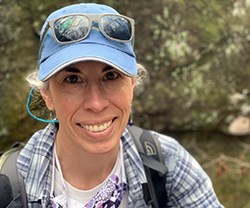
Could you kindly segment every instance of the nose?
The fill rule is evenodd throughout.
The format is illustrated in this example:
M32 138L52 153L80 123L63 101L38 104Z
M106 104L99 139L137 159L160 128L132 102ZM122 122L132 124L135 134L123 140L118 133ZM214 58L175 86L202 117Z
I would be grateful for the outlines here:
M103 111L108 105L108 99L104 91L100 85L101 84L95 83L93 83L88 86L87 94L86 92L84 98L84 108L87 110L92 111L96 113Z

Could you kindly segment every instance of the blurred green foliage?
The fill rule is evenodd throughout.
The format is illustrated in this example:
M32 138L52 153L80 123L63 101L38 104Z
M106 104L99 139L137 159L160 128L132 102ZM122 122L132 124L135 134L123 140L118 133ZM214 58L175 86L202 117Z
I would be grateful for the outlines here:
M140 0L136 1L128 0L92 0L87 1L111 5L123 14L134 18L136 22L135 49L138 62L142 63L149 71L149 75L144 84L138 87L135 96L133 108L135 122L146 128L153 129L163 132L215 132L222 132L227 133L227 126L236 116L243 114L249 117L249 111L243 110L250 106L250 91L249 87L250 71L250 21L250 0L223 0L219 1L189 0L162 0L148 1ZM29 71L37 68L37 56L39 48L39 33L42 25L48 14L60 7L73 3L86 2L78 0L67 0L63 1L55 0L0 0L0 104L0 143L1 149L8 148L10 144L17 140L26 141L35 130L45 125L30 118L26 112L25 105L29 88L25 81L25 77ZM250 207L250 202L247 198L250 191L249 185L238 187L237 183L248 184L249 173L237 175L238 168L233 167L219 178L214 167L221 168L218 164L207 170L215 182L215 186L219 193L221 199L231 208ZM197 143L204 141L208 142L202 148L206 149L210 145L215 144L206 151L223 152L228 144L215 143L213 138L201 136L197 137ZM231 103L229 97L237 93L244 94L244 99L239 102ZM242 149L238 149L234 157L249 161L249 154L242 154ZM203 160L203 155L194 151L195 156L203 163L217 156L211 155ZM223 141L227 139L235 143L235 138L230 137L223 133ZM188 147L192 138L187 137L183 144ZM228 150L228 154L235 148L233 144ZM238 201L238 206L234 201Z

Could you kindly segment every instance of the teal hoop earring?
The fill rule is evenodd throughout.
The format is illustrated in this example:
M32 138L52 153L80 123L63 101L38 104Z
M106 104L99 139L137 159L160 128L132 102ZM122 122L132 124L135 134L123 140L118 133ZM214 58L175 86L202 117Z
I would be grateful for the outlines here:
M58 123L58 119L57 118L53 119L44 119L40 118L32 113L30 109L31 102L34 94L34 90L35 92L34 88L31 88L30 92L29 92L26 104L26 108L29 115L33 118L41 122L48 123Z

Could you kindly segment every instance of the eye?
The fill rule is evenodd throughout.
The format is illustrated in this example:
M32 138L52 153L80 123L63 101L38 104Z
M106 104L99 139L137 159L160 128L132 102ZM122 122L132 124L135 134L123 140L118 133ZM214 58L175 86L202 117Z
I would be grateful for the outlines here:
M105 81L110 81L118 79L120 76L120 74L118 72L114 71L110 71L106 73L103 79Z
M64 80L66 82L70 84L74 84L82 82L81 81L80 77L76 75L69 75L71 76L67 76Z

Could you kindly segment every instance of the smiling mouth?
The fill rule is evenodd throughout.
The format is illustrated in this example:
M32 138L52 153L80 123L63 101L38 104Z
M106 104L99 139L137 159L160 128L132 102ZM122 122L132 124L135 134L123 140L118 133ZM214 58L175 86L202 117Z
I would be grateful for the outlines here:
M96 125L98 124L94 125L90 125L78 124L78 126L82 127L82 128L87 130L91 132L101 132L109 128L114 120L110 120L110 121L100 124Z

